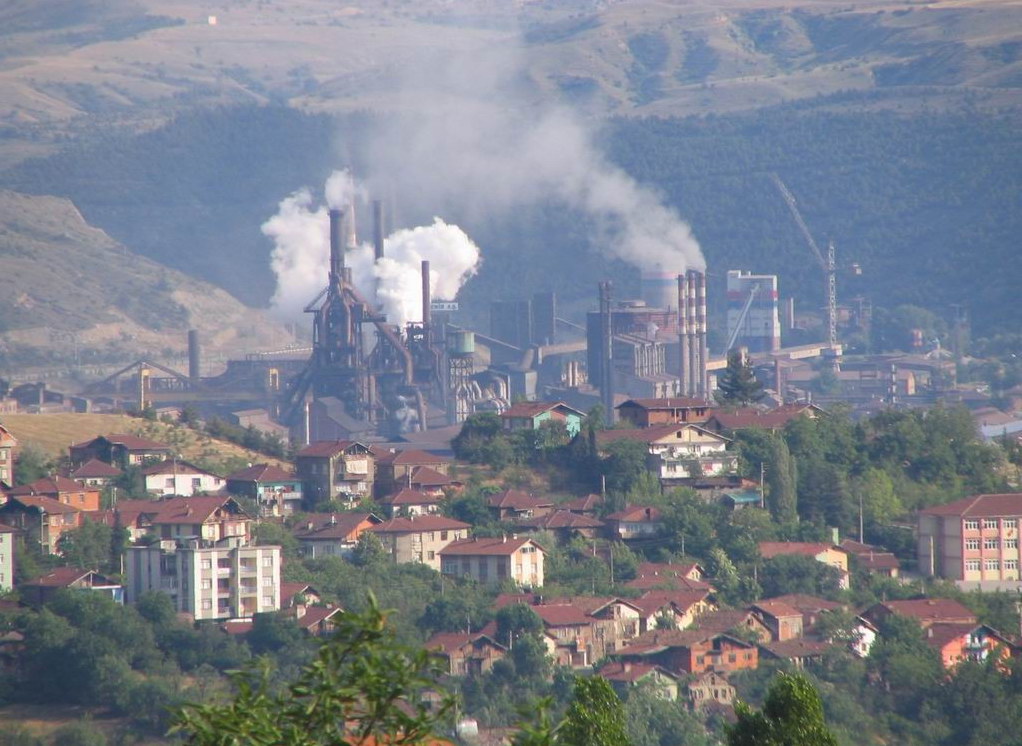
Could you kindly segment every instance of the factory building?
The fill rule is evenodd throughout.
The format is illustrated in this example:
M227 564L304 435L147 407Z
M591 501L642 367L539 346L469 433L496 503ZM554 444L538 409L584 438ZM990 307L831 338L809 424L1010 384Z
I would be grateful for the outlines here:
M742 346L752 353L761 352L775 352L781 348L781 328L779 310L778 279L776 275L755 275L743 270L730 270L727 274L727 324L729 347Z

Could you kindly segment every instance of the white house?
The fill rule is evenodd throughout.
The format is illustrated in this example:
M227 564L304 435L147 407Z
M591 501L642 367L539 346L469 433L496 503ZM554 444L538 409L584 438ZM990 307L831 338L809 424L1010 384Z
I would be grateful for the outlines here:
M670 424L637 429L618 430L612 429L598 433L598 444L602 452L613 441L628 440L643 443L647 448L649 468L666 484L674 480L682 480L736 473L738 464L737 455L727 450L730 439L694 424Z
M167 460L147 467L142 471L147 492L163 496L175 495L190 496L206 493L218 493L225 487L226 482L224 478L200 468L188 462L180 460Z

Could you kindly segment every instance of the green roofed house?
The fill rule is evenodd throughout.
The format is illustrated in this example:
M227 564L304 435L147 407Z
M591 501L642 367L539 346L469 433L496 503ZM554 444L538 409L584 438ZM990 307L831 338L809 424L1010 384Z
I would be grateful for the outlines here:
M573 437L580 431L582 423L587 415L561 402L517 402L500 415L504 429L512 431L524 429L537 430L547 421L564 423L569 437Z

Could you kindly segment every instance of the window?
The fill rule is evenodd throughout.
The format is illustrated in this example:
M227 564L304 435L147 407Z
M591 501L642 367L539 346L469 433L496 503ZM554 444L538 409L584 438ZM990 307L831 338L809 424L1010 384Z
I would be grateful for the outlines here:
M999 540L996 538L989 539L985 539L983 543L985 550L997 550L999 547Z
M703 665L705 661L705 657L703 656L697 656L697 657L696 661L698 665Z
M966 530L979 530L979 521L975 519L970 519L963 522L964 528Z
M274 606L274 600L272 595L263 595L263 606L270 607Z
M997 519L983 519L983 530L996 530L998 527L998 523Z
M1004 548L1007 549L1018 550L1018 538L1010 538L1004 540Z
M208 611L212 609L212 599L202 599L202 610Z
M980 570L980 560L966 560L965 565L965 570L971 572L975 572Z
M212 586L211 583L211 579L207 578L203 578L201 581L201 590L211 590Z
M175 485L174 478L172 477L165 477L165 489L174 489Z
M1004 561L1004 570L1010 570L1014 571L1018 570L1018 560L1013 559L1009 559Z
M431 561L435 559L435 555L436 555L435 551L428 551L427 555L429 560Z
M965 546L966 550L979 550L980 546L980 539L967 539L965 542Z
M264 576L262 580L262 585L265 587L272 587L274 584L274 579L270 576Z
M201 478L195 477L191 479L191 488L193 492L196 491L201 490Z
M263 568L273 568L273 556L263 556Z
M1017 518L1007 518L1002 520L1002 525L1004 529L1017 529Z
M201 559L201 569L208 570L212 568L212 564L211 559Z
M999 560L995 559L988 559L984 561L984 569L987 571L996 571L1000 569L1000 565Z
M728 659L730 663L735 663L737 660L737 656L735 653L731 653L730 655L729 653Z
M448 531L444 530L445 531L441 531L441 541L447 541L448 539Z

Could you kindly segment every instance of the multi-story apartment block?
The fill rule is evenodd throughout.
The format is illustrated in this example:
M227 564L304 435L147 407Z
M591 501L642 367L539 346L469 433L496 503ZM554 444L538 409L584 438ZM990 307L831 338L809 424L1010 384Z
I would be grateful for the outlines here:
M544 566L545 550L533 540L504 536L492 538L465 539L450 544L439 552L441 563L441 572L446 575L467 576L481 583L501 584L508 579L523 587L538 588L544 584Z
M125 552L126 596L129 603L134 603L146 591L158 591L170 595L178 612L189 614L196 620L247 618L257 613L275 611L280 608L280 572L281 550L280 546L254 546L246 544L242 537L229 537L215 542L201 539L165 540L148 547L130 547Z
M1020 523L1022 519L1022 493L976 495L954 502L920 511L918 519L918 554L920 570L929 574L957 581L1002 583L1006 582L1017 583L1020 579Z
M467 538L471 526L466 523L442 516L432 515L416 515L408 517L397 517L366 529L375 534L397 563L419 562L439 571L441 567L441 551L453 542Z
M297 475L302 481L305 498L313 504L334 499L356 501L372 495L375 472L375 456L369 447L356 441L343 440L314 442L300 450L296 455L295 461Z
M14 460L14 450L17 445L17 441L14 437L7 429L0 425L0 485L5 485L9 486L14 484L13 468Z

